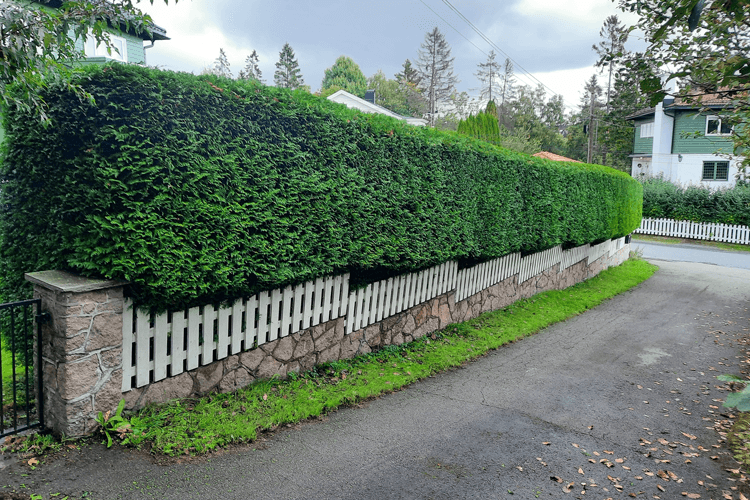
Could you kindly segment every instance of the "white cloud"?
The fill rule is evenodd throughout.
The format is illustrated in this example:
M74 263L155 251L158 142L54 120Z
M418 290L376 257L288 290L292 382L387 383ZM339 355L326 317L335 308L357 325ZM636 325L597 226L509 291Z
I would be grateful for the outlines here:
M544 17L565 22L573 22L577 24L602 24L605 18L614 13L626 24L634 24L638 18L632 14L616 10L612 2L599 0L577 0L573 1L549 0L522 0L514 6L514 10L520 14L529 17Z
M563 96L565 106L567 111L576 110L584 91L584 86L586 82L597 70L590 66L580 68L560 70L540 73L533 73L533 76L555 91ZM606 85L599 76L600 85Z

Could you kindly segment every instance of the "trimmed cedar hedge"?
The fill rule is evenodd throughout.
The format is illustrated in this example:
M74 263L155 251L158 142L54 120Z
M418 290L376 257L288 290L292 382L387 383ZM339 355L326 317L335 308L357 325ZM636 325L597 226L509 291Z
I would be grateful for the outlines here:
M721 189L711 189L704 185L698 185L680 186L658 177L643 179L643 217L658 218L665 218L677 220L689 220L697 222L736 224L750 226L750 186L739 184L731 188Z
M470 138L405 124L383 116L363 114L308 94L213 77L159 71L133 66L88 67L73 80L93 97L95 104L68 91L64 84L52 84L43 93L53 125L45 128L36 117L11 109L5 117L6 136L1 199L0 250L3 296L24 294L22 273L55 268L131 281L131 293L140 304L157 309L214 301L347 271L364 278L413 271L453 259L486 260L516 251L533 252L561 244L572 246L627 235L641 223L642 186L624 174L602 166L556 163L506 151Z

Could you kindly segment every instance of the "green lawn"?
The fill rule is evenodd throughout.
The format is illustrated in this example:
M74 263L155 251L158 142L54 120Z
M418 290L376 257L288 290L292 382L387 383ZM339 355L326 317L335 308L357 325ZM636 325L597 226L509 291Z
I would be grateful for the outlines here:
M656 267L642 260L630 260L622 265L603 272L598 276L565 290L546 292L465 323L451 325L442 331L401 346L389 346L378 352L319 366L312 370L289 379L258 382L231 394L216 394L197 399L175 400L166 404L150 406L130 417L130 425L122 428L123 443L133 446L147 446L155 453L170 455L199 454L234 443L254 441L261 430L273 430L282 425L316 417L340 406L352 404L393 391L424 378L470 361L504 345L582 313L606 300L635 286L647 279L655 272Z

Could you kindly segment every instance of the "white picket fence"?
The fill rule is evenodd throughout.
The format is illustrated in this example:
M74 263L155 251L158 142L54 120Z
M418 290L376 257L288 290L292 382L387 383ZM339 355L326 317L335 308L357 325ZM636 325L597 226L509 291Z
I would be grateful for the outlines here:
M154 315L134 307L130 300L126 298L123 319L123 392L197 368L334 319L345 317L345 330L348 334L456 289L456 301L463 300L516 274L520 283L560 263L560 272L587 257L590 263L608 252L612 254L624 246L624 237L593 246L587 245L562 251L560 246L523 257L518 252L459 271L457 262L452 261L424 270L372 283L361 289L349 291L349 274L318 279L295 286L267 291L220 306L208 305Z
M742 225L731 225L716 223L707 223L687 221L682 221L660 218L655 219L643 218L640 227L633 233L692 239L744 244L750 244L750 227Z

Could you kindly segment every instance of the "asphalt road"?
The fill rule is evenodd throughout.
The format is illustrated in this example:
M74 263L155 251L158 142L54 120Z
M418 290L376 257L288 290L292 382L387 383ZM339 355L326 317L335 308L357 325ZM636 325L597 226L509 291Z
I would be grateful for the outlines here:
M721 373L741 373L750 302L750 271L683 262L658 262L660 269L650 280L582 315L499 350L460 369L436 376L357 408L344 409L317 421L287 428L250 448L241 448L205 459L159 465L143 454L121 449L106 450L98 445L71 452L32 470L11 459L0 473L0 484L22 492L60 495L53 498L136 499L436 499L631 498L685 499L684 494L699 494L701 499L739 498L739 491L750 497L747 486L726 470L736 467L714 426L727 419L719 401L726 396L715 376Z
M634 238L631 245L632 249L640 249L646 259L704 263L733 268L750 269L750 252L735 252L701 245L689 244L670 244L639 240Z

